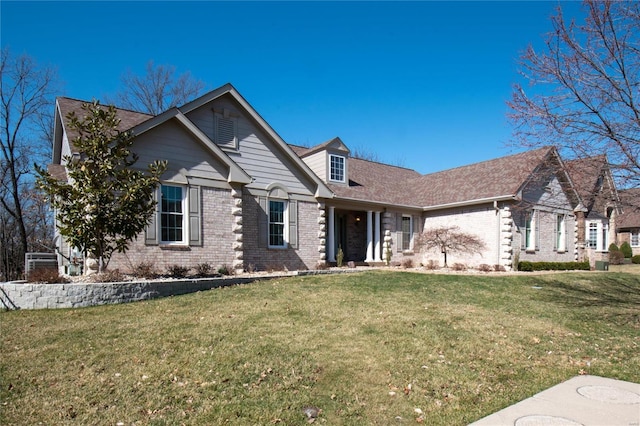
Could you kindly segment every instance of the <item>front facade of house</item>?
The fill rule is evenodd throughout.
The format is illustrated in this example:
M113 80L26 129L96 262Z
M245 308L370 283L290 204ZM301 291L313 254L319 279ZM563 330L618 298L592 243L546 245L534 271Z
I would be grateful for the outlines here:
M633 255L640 255L640 189L636 188L634 189L628 189L620 192L620 196L622 208L622 212L616 224L616 243L619 247L624 242L630 243Z
M119 109L122 129L129 129L136 135L133 147L142 168L156 160L168 160L168 167L154 196L157 210L144 233L135 240L126 254L114 254L108 267L129 270L142 263L151 263L159 272L175 264L193 268L205 262L217 269L223 265L235 270L314 269L321 264L338 262L411 264L442 263L442 253L422 250L417 237L426 229L441 226L455 226L480 238L486 245L481 254L449 255L449 263L498 265L509 270L517 260L545 260L572 261L578 259L581 202L554 148L545 148L424 176L412 170L351 157L347 145L338 137L311 148L287 145L231 85L225 85L179 108L173 108L155 117ZM64 180L64 165L74 155L73 134L66 122L67 113L74 111L82 118L81 101L59 97L56 107L56 123L52 171ZM70 271L71 250L59 237L59 263L63 272Z

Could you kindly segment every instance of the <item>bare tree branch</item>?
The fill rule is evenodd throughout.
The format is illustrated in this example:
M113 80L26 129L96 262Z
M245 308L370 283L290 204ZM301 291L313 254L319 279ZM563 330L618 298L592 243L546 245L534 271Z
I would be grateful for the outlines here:
M423 233L418 236L416 242L416 246L420 250L425 250L438 249L444 256L444 267L447 267L447 253L456 253L479 254L486 249L486 244L479 238L475 235L460 231L460 228L456 226L442 226L435 228L425 229Z
M121 77L122 90L116 94L114 99L107 98L107 103L114 104L119 107L147 113L157 115L170 108L184 104L196 98L203 92L205 85L202 81L194 79L188 71L175 77L175 67L168 65L156 65L150 60L146 67L146 76L138 76L129 71Z
M640 109L637 101L640 96L640 7L637 2L620 2L587 0L584 4L586 19L582 25L566 21L560 7L551 19L553 30L545 39L545 50L538 52L530 46L521 57L520 72L530 84L528 91L516 83L509 105L510 109L509 118L515 124L514 144L526 147L553 145L568 158L582 158L606 154L619 185L632 187L640 185Z

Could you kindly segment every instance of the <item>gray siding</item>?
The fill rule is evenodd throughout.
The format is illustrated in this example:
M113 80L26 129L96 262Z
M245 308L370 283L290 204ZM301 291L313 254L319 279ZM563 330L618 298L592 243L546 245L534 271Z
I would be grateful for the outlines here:
M329 181L328 180L327 171L327 161L328 163L327 155L327 151L323 150L304 158L305 163L309 166L316 175L325 182Z
M168 160L167 175L178 173L182 169L186 170L190 176L216 180L226 181L228 172L225 166L185 129L174 121L170 121L143 134L136 139L132 150L140 156L137 167L144 167L156 160Z
M277 182L285 186L292 193L311 195L315 192L315 184L305 176L280 148L275 141L262 132L251 118L242 112L239 106L230 98L225 96L186 114L188 118L209 137L213 139L214 109L218 110L226 108L237 121L239 150L225 150L229 157L251 176L254 180L247 188L263 189L272 183Z

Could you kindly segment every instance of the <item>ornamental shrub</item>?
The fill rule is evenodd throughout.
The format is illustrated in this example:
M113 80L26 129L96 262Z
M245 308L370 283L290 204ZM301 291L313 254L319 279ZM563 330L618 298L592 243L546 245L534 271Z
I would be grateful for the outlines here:
M632 263L635 264L640 264L640 255L636 255L632 257Z
M632 257L633 255L632 249L629 243L625 241L625 242L622 243L620 247L620 250L623 254L625 256L623 257L628 259Z
M610 252L614 251L618 251L620 250L618 246L614 243L611 243L608 248L609 253Z
M518 270L527 272L538 271L550 271L555 270L559 271L576 270L590 270L589 262L539 262L521 261L518 265Z

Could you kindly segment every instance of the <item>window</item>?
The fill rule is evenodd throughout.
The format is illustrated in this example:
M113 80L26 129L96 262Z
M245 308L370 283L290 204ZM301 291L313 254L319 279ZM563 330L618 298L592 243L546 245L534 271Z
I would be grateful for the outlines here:
M215 113L214 125L215 129L214 139L216 144L224 148L236 149L238 148L237 137L237 119L228 116L228 111L223 114L219 113Z
M166 243L180 243L184 242L185 232L184 209L184 192L182 187L176 186L162 185L161 190L160 216L161 218L161 242Z
M632 247L636 247L640 246L640 230L636 229L636 230L631 231L631 234L630 243Z
M562 252L566 251L566 232L565 215L558 215L556 222L556 247L558 252Z
M402 251L410 250L410 246L412 235L412 218L409 216L402 216Z
M527 212L525 218L525 243L524 245L526 250L535 250L535 221L534 212Z
M591 222L589 223L588 234L588 247L592 249L596 249L597 247L597 237L598 233L597 229L598 227L596 222Z
M330 155L330 180L337 182L345 182L345 157L336 155Z
M607 251L609 243L609 228L608 223L604 223L600 221L588 221L587 236L588 248L593 249L599 251Z
M269 200L268 222L269 228L268 240L269 242L269 247L285 247L286 238L285 231L286 227L285 224L286 202L279 200Z
M200 186L175 185L163 184L153 195L154 202L156 202L156 213L149 218L149 222L145 230L145 245L180 245L184 244L195 245L201 245L201 207Z

